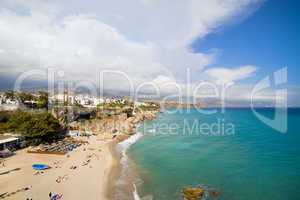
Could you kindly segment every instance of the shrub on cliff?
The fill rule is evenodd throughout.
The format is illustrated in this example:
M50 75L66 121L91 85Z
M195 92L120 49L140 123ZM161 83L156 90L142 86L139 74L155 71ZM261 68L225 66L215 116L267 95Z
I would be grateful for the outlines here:
M41 138L45 139L52 138L58 136L61 131L61 127L58 120L54 118L51 114L47 112L35 113L30 113L19 110L15 112L14 112L7 122L7 126L9 130L18 133L22 134L25 138L29 139L36 138Z
M12 113L11 111L0 111L0 123L6 123L9 119Z

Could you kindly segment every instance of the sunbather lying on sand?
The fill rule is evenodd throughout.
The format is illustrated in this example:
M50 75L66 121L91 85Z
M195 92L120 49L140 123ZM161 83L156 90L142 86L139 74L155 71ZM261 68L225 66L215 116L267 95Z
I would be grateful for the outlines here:
M68 180L68 178L69 178L67 174L62 177L60 175L56 180L57 183L61 183L60 182Z

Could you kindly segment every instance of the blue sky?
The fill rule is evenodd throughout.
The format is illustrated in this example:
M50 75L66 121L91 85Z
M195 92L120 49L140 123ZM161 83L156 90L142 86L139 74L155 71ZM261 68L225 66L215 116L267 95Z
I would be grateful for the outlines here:
M300 15L299 11L300 7L300 1L294 0L288 0L284 1L280 0L274 0L270 1L267 1L255 12L245 20L241 22L235 23L220 29L214 33L197 40L191 45L194 51L199 52L215 48L220 49L220 54L215 64L225 67L238 66L247 63L258 66L259 68L257 75L260 78L271 73L276 70L286 66L288 67L288 83L291 85L299 85L300 81L299 77L300 73ZM258 79L247 80L253 82Z
M49 67L56 73L63 71L64 76L60 78L74 83L92 87L95 85L99 88L104 86L99 85L99 73L104 70L117 71L124 73L127 77L118 76L112 73L105 76L107 83L104 89L127 92L131 85L136 88L145 83L150 82L160 89L162 93L178 92L178 86L184 91L197 88L197 84L202 81L208 81L216 85L232 82L233 86L228 97L236 99L249 99L251 91L258 81L275 71L283 67L288 67L289 87L298 87L290 93L299 98L299 53L299 5L299 1L263 0L173 0L171 5L168 1L156 0L130 0L126 1L112 0L72 0L68 1L54 0L49 1L39 0L0 0L0 88L8 88L21 74L28 80L40 81L47 78L46 74ZM268 90L261 99L272 98L273 91ZM191 71L191 82L186 84L187 68ZM143 87L144 92L148 92L149 88ZM40 74L35 74L33 70L39 70ZM131 82L124 83L128 78ZM171 89L168 84L175 86Z

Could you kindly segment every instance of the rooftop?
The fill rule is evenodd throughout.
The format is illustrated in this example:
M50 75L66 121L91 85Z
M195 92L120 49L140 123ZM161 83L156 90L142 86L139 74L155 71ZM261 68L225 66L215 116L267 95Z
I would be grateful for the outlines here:
M0 135L0 144L5 144L3 143L11 142L17 140L18 140L18 138L7 135Z

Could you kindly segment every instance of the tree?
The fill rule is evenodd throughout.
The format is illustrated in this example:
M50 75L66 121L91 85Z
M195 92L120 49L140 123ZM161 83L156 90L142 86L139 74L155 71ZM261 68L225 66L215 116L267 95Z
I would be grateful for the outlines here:
M48 93L44 91L40 91L38 92L37 107L40 108L44 108L48 109Z
M4 94L5 98L8 99L14 100L15 99L15 95L14 91L10 90L8 92L7 90Z
M18 97L21 102L24 103L26 101L32 101L36 100L36 97L34 96L30 93L24 92L20 92L19 94L18 92Z
M20 110L18 110L12 114L7 123L8 128L12 131L19 132L24 132L28 129L29 129L29 122L31 121L32 117L30 113L24 112Z
M30 127L26 133L26 136L29 137L51 136L54 136L60 133L61 132L61 128L58 120L53 117L50 113L44 112L42 113L40 113L33 116L30 125L31 123L32 127Z
M11 115L11 111L0 111L0 123L6 123L9 119Z
M37 113L30 113L19 110L18 110L11 116L7 123L10 130L19 133L23 135L28 139L39 138L45 138L43 139L52 138L58 136L61 131L62 130L58 120L54 118L51 114L47 112Z
M7 132L8 126L7 128L7 123L11 115L11 112L9 111L0 111L0 134L3 133Z

